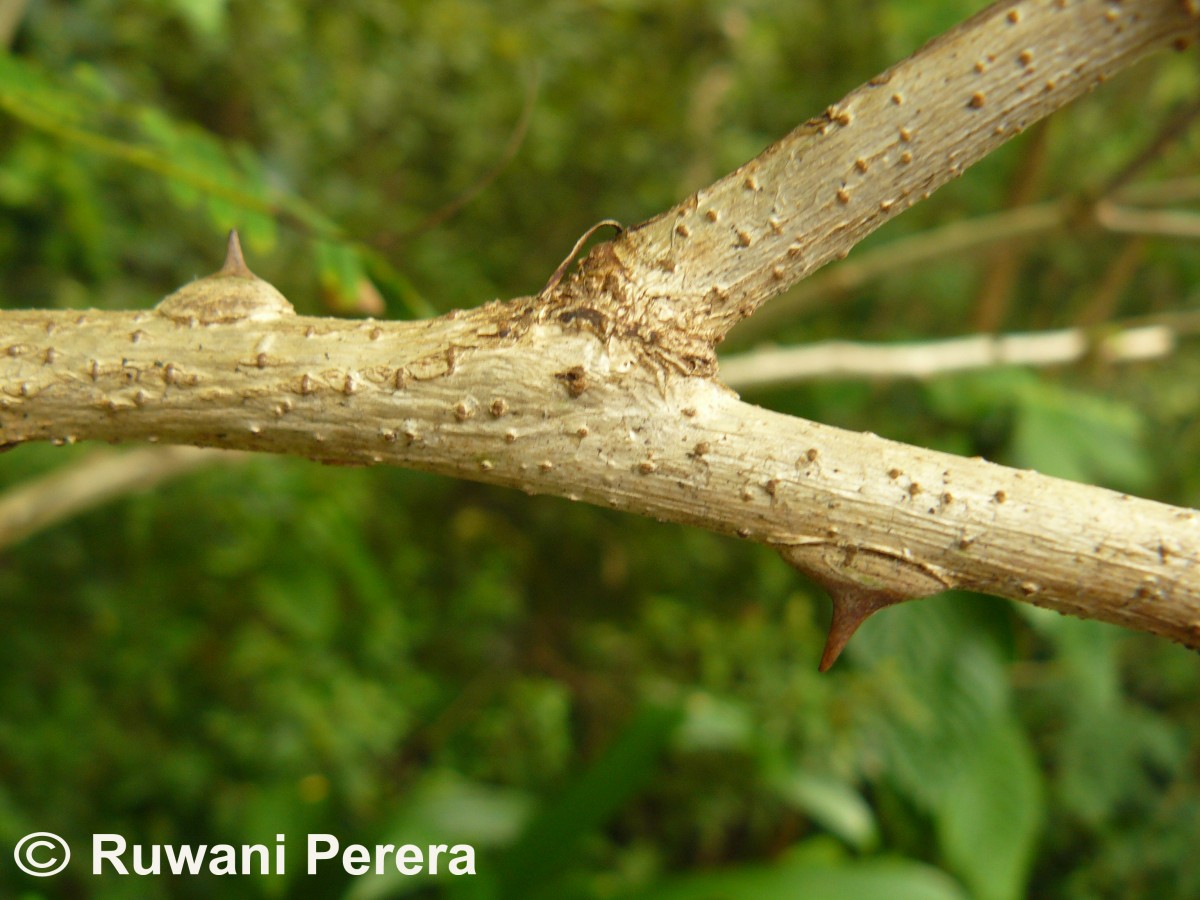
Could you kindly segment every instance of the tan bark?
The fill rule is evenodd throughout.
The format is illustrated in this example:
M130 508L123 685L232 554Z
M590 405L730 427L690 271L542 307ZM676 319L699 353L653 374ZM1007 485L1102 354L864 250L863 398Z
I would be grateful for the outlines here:
M0 312L0 443L145 440L294 454L346 464L395 464L578 499L759 540L829 587L836 603L826 667L861 617L888 603L961 586L1151 632L1200 647L1200 513L837 429L745 405L717 380L714 348L731 326L775 293L838 254L1020 129L1146 52L1196 33L1198 10L1177 0L1116 4L1093 0L1009 0L987 9L808 123L726 178L590 254L577 273L540 294L420 322L353 321L298 317L277 291L250 275L235 252L219 274L187 286L147 312Z

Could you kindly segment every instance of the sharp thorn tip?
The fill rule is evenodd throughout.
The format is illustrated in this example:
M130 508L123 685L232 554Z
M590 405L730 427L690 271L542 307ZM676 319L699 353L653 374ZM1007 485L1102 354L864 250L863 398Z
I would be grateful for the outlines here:
M827 672L835 663L850 640L862 623L876 611L905 599L888 593L857 588L844 588L830 589L832 604L832 616L826 642L818 668L821 673Z
M237 229L231 229L228 236L226 257L219 274L253 278L253 274L246 265Z

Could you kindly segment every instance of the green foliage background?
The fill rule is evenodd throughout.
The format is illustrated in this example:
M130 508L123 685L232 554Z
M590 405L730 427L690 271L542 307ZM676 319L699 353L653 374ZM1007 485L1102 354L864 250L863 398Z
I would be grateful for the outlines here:
M831 675L815 674L828 601L770 553L722 538L585 507L401 471L329 469L301 460L266 458L215 469L106 506L0 552L0 849L35 829L66 835L83 861L91 832L117 832L140 843L290 843L289 875L242 880L92 878L81 860L51 884L24 878L0 860L0 894L25 897L385 897L954 898L1200 896L1200 713L1195 656L1163 642L982 597L954 594L889 610L868 624ZM0 303L10 307L139 308L218 264L224 228L241 227L252 266L306 312L411 316L536 291L582 231L602 217L636 223L711 180L982 4L965 0L825 2L814 0L346 0L31 0L0 72ZM1170 360L1140 367L995 372L912 383L822 382L752 398L798 415L1197 506L1200 502L1200 356L1187 341ZM1125 164L1200 87L1193 51L1140 66L1002 151L871 239L871 245L1003 208L1037 144L1045 142L1039 197L1088 196ZM1197 308L1200 259L1193 243L1108 234L1083 223L1020 250L1004 330L1066 326L1084 319L1131 240L1138 264L1111 302L1122 318ZM834 296L779 331L779 340L934 337L968 332L990 257L961 255ZM298 852L305 832L334 832L344 843L472 841L481 851L476 880L304 877ZM0 458L0 486L82 458L91 448L22 447ZM1195 174L1200 142L1193 130L1140 175L1146 181ZM451 204L483 183L487 186L453 215Z

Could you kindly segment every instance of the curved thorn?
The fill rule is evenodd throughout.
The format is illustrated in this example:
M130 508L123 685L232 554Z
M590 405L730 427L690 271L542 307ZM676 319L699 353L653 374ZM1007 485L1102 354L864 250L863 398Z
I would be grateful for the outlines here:
M610 219L604 219L591 227L578 239L570 253L559 266L539 293L541 297L557 286L570 264L575 258L586 241L600 229L604 227L612 227L616 229L615 237L619 237L625 230L624 226L616 220Z
M841 587L830 590L832 605L832 617L826 643L819 666L819 672L827 672L836 661L850 639L864 621L878 610L904 600L892 594L855 587Z

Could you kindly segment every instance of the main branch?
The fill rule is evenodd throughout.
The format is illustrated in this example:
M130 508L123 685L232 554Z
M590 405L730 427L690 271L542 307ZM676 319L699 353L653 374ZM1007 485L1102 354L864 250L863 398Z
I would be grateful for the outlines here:
M293 454L339 463L394 464L569 497L759 540L829 587L836 604L826 667L861 619L881 606L955 587L987 592L1162 635L1200 647L1200 514L1095 488L904 445L762 410L742 402L717 380L714 347L739 318L953 176L1004 139L1146 52L1196 33L1198 12L1177 0L1116 4L1093 0L1008 0L985 11L854 93L735 172L677 207L593 251L576 274L540 294L420 322L362 322L296 316L285 298L247 270L235 242L222 272L186 286L147 312L0 312L0 443L149 440Z

